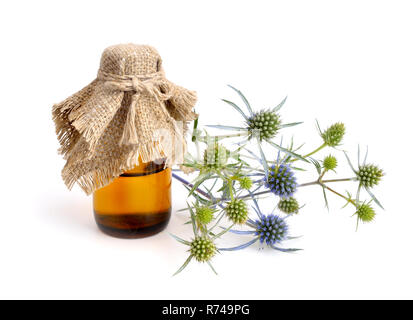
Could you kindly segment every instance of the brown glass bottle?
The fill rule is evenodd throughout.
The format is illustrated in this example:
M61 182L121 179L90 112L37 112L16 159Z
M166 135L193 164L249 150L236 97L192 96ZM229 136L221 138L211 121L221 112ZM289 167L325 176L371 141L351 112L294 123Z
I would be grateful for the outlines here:
M155 162L148 163L141 163L132 170L126 172L116 179L110 184L94 192L93 199L94 211L96 222L100 230L109 235L121 238L140 238L153 235L163 230L167 225L169 221L171 213L171 168L164 168L164 164L155 164Z

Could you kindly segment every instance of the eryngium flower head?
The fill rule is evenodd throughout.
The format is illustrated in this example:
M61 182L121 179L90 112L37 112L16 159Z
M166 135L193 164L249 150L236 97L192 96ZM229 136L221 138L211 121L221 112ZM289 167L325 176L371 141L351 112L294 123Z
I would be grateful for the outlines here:
M330 155L326 157L325 157L323 161L323 167L327 170L334 170L337 166L337 160L334 156Z
M299 209L299 205L297 200L293 197L289 197L291 198L281 199L280 202L278 204L278 208L283 212L289 214L296 213L294 214L298 213Z
M357 178L360 182L361 185L367 188L371 188L379 183L384 174L382 170L376 166L375 165L367 164L369 165L364 165L359 167L359 170L355 173L357 174Z
M371 205L367 203L363 203L357 207L357 209L356 213L359 219L364 222L370 222L374 220L375 215L376 215L374 210L371 206Z
M205 225L211 222L214 216L214 210L211 208L207 206L201 206L196 208L196 217L197 219L200 223Z
M268 245L274 245L281 242L287 238L288 231L288 227L285 221L281 217L272 214L267 216L262 215L260 219L255 220L254 224L256 228L256 231L255 235L258 235L261 243L265 243Z
M345 127L343 123L336 123L331 126L321 134L325 144L331 147L335 147L339 145L342 140L345 133Z
M246 189L247 190L251 188L253 183L252 180L248 177L243 177L241 178L240 178L239 182L240 186L242 189Z
M274 165L269 168L268 176L268 180L266 182L266 187L270 189L273 193L283 198L288 198L292 196L295 192L297 188L296 178L292 170L288 164L280 164L278 165Z
M216 169L221 168L226 164L228 160L229 152L225 147L217 143L216 143L209 145L205 151L204 152L204 165L209 168L212 168Z
M193 257L195 257L196 260L200 262L206 262L208 261L215 255L216 251L216 247L212 240L206 237L197 237L191 242L190 247L190 252Z
M260 140L265 139L269 139L274 137L279 129L279 126L281 122L279 116L276 112L272 111L261 111L256 113L246 121L250 132L259 132L259 136Z
M228 218L233 222L237 224L244 224L248 218L248 209L247 205L243 200L235 199L234 200L228 203L225 209Z

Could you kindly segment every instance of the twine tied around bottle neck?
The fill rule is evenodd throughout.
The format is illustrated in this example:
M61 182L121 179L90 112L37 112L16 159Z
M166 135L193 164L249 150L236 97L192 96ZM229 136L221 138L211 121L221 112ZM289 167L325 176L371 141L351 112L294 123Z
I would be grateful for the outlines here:
M136 117L141 94L146 93L160 103L169 99L175 94L174 90L175 86L166 80L163 70L154 73L143 75L118 75L99 70L98 73L97 79L103 81L106 88L126 92L133 92L132 98L123 133L119 143L122 144L139 144L139 138L136 129Z
M131 91L135 91L134 95L135 99L139 98L140 94L146 91L149 95L153 96L158 102L164 101L169 99L172 95L171 93L162 93L160 89L161 86L164 85L166 81L163 70L158 72L146 75L118 75L106 72L99 70L97 79L100 80L105 81L105 87L110 89L124 91L124 92Z

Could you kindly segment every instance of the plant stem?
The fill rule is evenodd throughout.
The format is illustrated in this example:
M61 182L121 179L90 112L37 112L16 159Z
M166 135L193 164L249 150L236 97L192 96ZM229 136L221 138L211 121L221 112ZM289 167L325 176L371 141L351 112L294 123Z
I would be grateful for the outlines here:
M323 148L327 146L326 142L325 144L324 142L322 145L311 152L303 156L303 158L306 158L318 152L323 149ZM299 160L297 159L293 159L289 162L293 162Z
M343 179L322 180L318 180L311 182L305 183L298 186L298 187L302 187L314 185L319 185L325 188L331 192L341 197L356 206L355 200L350 199L336 191L327 186L325 183L347 181L351 181L355 178L345 178ZM230 190L231 199L222 198L220 199L212 199L210 195L203 191L198 188L195 191L213 202L213 203L222 207L221 203L229 200L233 200L232 189L232 183L229 188ZM239 199L247 199L253 196L257 196L267 194L271 192L270 190L265 190L267 191L263 191L250 195L252 194L244 195L237 198ZM187 181L183 178L174 173L172 173L173 178L177 179L179 181L190 188L194 185Z
M322 185L322 186L331 192L341 197L351 203L356 207L357 207L357 206L354 200L350 199L338 192L323 184Z
M209 141L213 141L221 139L237 137L247 136L248 134L247 132L243 132L241 133L225 135L219 135L208 137L198 137L197 141L198 140L205 143Z
M298 187L302 187L314 185L318 185L321 183L317 180L315 181L306 183L298 185Z
M355 179L353 178L343 178L341 179L322 180L317 180L315 181L302 184L301 184L297 187L302 187L314 185L318 185L328 183L341 182L352 181Z
M234 200L233 189L232 183L232 179L229 179L228 183L229 187L229 191L231 199L232 202Z
M352 181L356 178L343 178L341 179L335 179L327 180L323 180L322 183L326 183L339 182Z
M306 155L304 155L304 158L306 158L316 153L321 150L328 145L325 143L322 144L322 145L313 151L309 153Z
M183 178L174 173L172 173L172 177L179 181L190 188L193 188L193 184L187 181ZM210 200L212 201L213 200L209 194L203 191L198 188L196 190L197 194L198 193Z
M259 192L257 193L251 194L240 196L239 195L238 199L245 199L252 198L252 196L257 196L267 194L272 192L269 190L266 191ZM231 200L226 198L222 198L218 201L222 202L220 201L226 201Z
M325 168L320 175L318 180L319 180L321 183L322 179L327 171Z

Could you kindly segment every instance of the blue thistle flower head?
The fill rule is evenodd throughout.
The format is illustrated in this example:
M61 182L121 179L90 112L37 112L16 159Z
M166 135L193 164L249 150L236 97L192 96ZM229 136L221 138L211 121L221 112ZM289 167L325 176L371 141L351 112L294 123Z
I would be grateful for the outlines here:
M259 241L262 243L266 243L267 245L272 246L282 242L282 241L287 239L288 231L288 226L283 218L273 214L268 215L261 215L259 219L255 220L254 223L256 230L255 235L259 237Z
M270 189L273 193L283 198L290 198L295 193L297 189L297 185L296 178L293 171L289 165L281 163L283 164L275 165L271 166L269 169L268 175L266 183L266 187Z
M260 209L257 201L255 197L251 197L255 207L253 207L258 217L256 220L248 219L246 225L252 228L254 230L237 230L231 229L230 232L243 235L254 235L253 239L245 243L235 247L229 248L220 248L219 251L232 251L244 249L259 241L262 244L266 244L271 248L283 252L292 252L301 250L302 249L288 248L282 248L277 245L284 241L292 239L294 238L289 236L289 228L285 220L286 219L272 213L268 215L264 215Z

